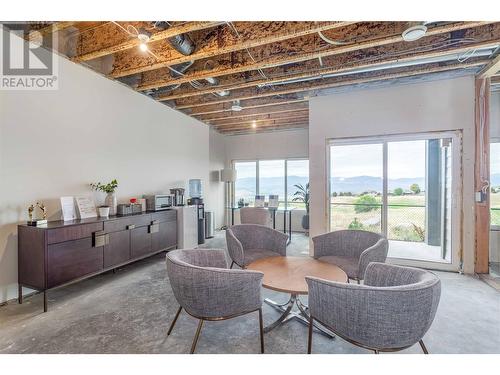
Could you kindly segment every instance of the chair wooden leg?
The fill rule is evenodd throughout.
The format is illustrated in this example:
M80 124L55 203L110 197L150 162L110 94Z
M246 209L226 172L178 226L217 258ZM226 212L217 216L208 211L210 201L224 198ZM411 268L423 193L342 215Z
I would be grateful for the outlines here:
M421 341L420 339L419 343L421 347L424 354L429 354L427 349L422 339Z
M360 284L360 279L357 279L357 284Z
M174 319L171 324L167 333L167 335L168 337L171 333L178 318L182 310L182 307L179 307L179 308L174 318Z
M314 320L312 316L311 315L309 321L308 340L308 354L311 354L312 350L312 337L314 324L313 320Z
M232 261L230 267L228 268L232 269L235 263L236 262Z
M378 350L374 350L374 354L379 354L379 351Z
M262 308L260 308L259 311L259 324L260 336L261 352L263 355L264 351L264 338L263 323Z
M191 349L190 354L193 354L195 350L199 337L203 323L203 320L201 319L200 318L199 322L195 336L193 340L192 346Z

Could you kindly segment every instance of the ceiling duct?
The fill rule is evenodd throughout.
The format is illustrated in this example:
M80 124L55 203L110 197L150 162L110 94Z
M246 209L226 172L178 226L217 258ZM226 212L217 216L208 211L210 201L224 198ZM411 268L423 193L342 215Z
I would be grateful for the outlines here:
M174 65L170 67L169 66L170 74L173 78L176 78L184 75L183 73L189 69L194 63L194 61L188 61L186 62Z
M167 39L171 46L180 53L184 55L191 55L194 51L195 47L194 43L188 34L179 34ZM161 30L165 30L169 28L170 24L166 21L155 21L151 23L155 28Z
M136 74L134 75L126 76L118 78L116 79L120 82L132 87L132 88L136 89L139 85L141 81L141 74Z

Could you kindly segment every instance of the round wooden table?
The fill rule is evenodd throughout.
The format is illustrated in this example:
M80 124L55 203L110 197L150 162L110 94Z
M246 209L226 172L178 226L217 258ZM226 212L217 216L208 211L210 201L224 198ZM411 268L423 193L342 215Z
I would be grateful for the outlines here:
M301 302L298 295L308 295L308 286L305 279L306 275L320 278L331 281L343 282L347 282L348 278L345 272L336 265L328 263L308 257L277 256L260 259L249 264L245 269L259 271L264 273L263 282L263 287L276 291L290 294L289 300L283 304L278 303L269 299L264 299L266 303L280 312L281 316L274 322L263 329L267 332L288 321L295 319L305 324L309 324L309 317L308 308L305 304ZM333 338L334 336L330 331L315 322L315 326L322 334ZM296 304L298 311L291 310Z

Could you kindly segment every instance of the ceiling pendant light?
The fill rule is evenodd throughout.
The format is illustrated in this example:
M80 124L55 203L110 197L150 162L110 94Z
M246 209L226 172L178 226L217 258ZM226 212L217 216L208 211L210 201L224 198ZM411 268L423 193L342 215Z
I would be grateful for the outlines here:
M238 112L242 110L243 108L240 104L240 100L234 100L232 105L231 108L232 111L236 111Z
M137 36L140 42L139 47L141 51L146 52L148 49L147 43L149 42L151 35L151 33L142 28L138 30L138 32Z
M416 23L418 24L412 23L407 29L403 31L402 36L403 40L407 42L415 41L425 36L425 35L427 31L427 26L423 23Z

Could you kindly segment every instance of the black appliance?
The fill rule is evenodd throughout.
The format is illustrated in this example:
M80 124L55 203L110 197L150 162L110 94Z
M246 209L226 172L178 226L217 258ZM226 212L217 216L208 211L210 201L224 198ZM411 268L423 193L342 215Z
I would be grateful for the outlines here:
M205 242L205 213L203 199L201 198L192 198L188 199L188 205L192 205L197 206L198 220L198 244L204 244Z

